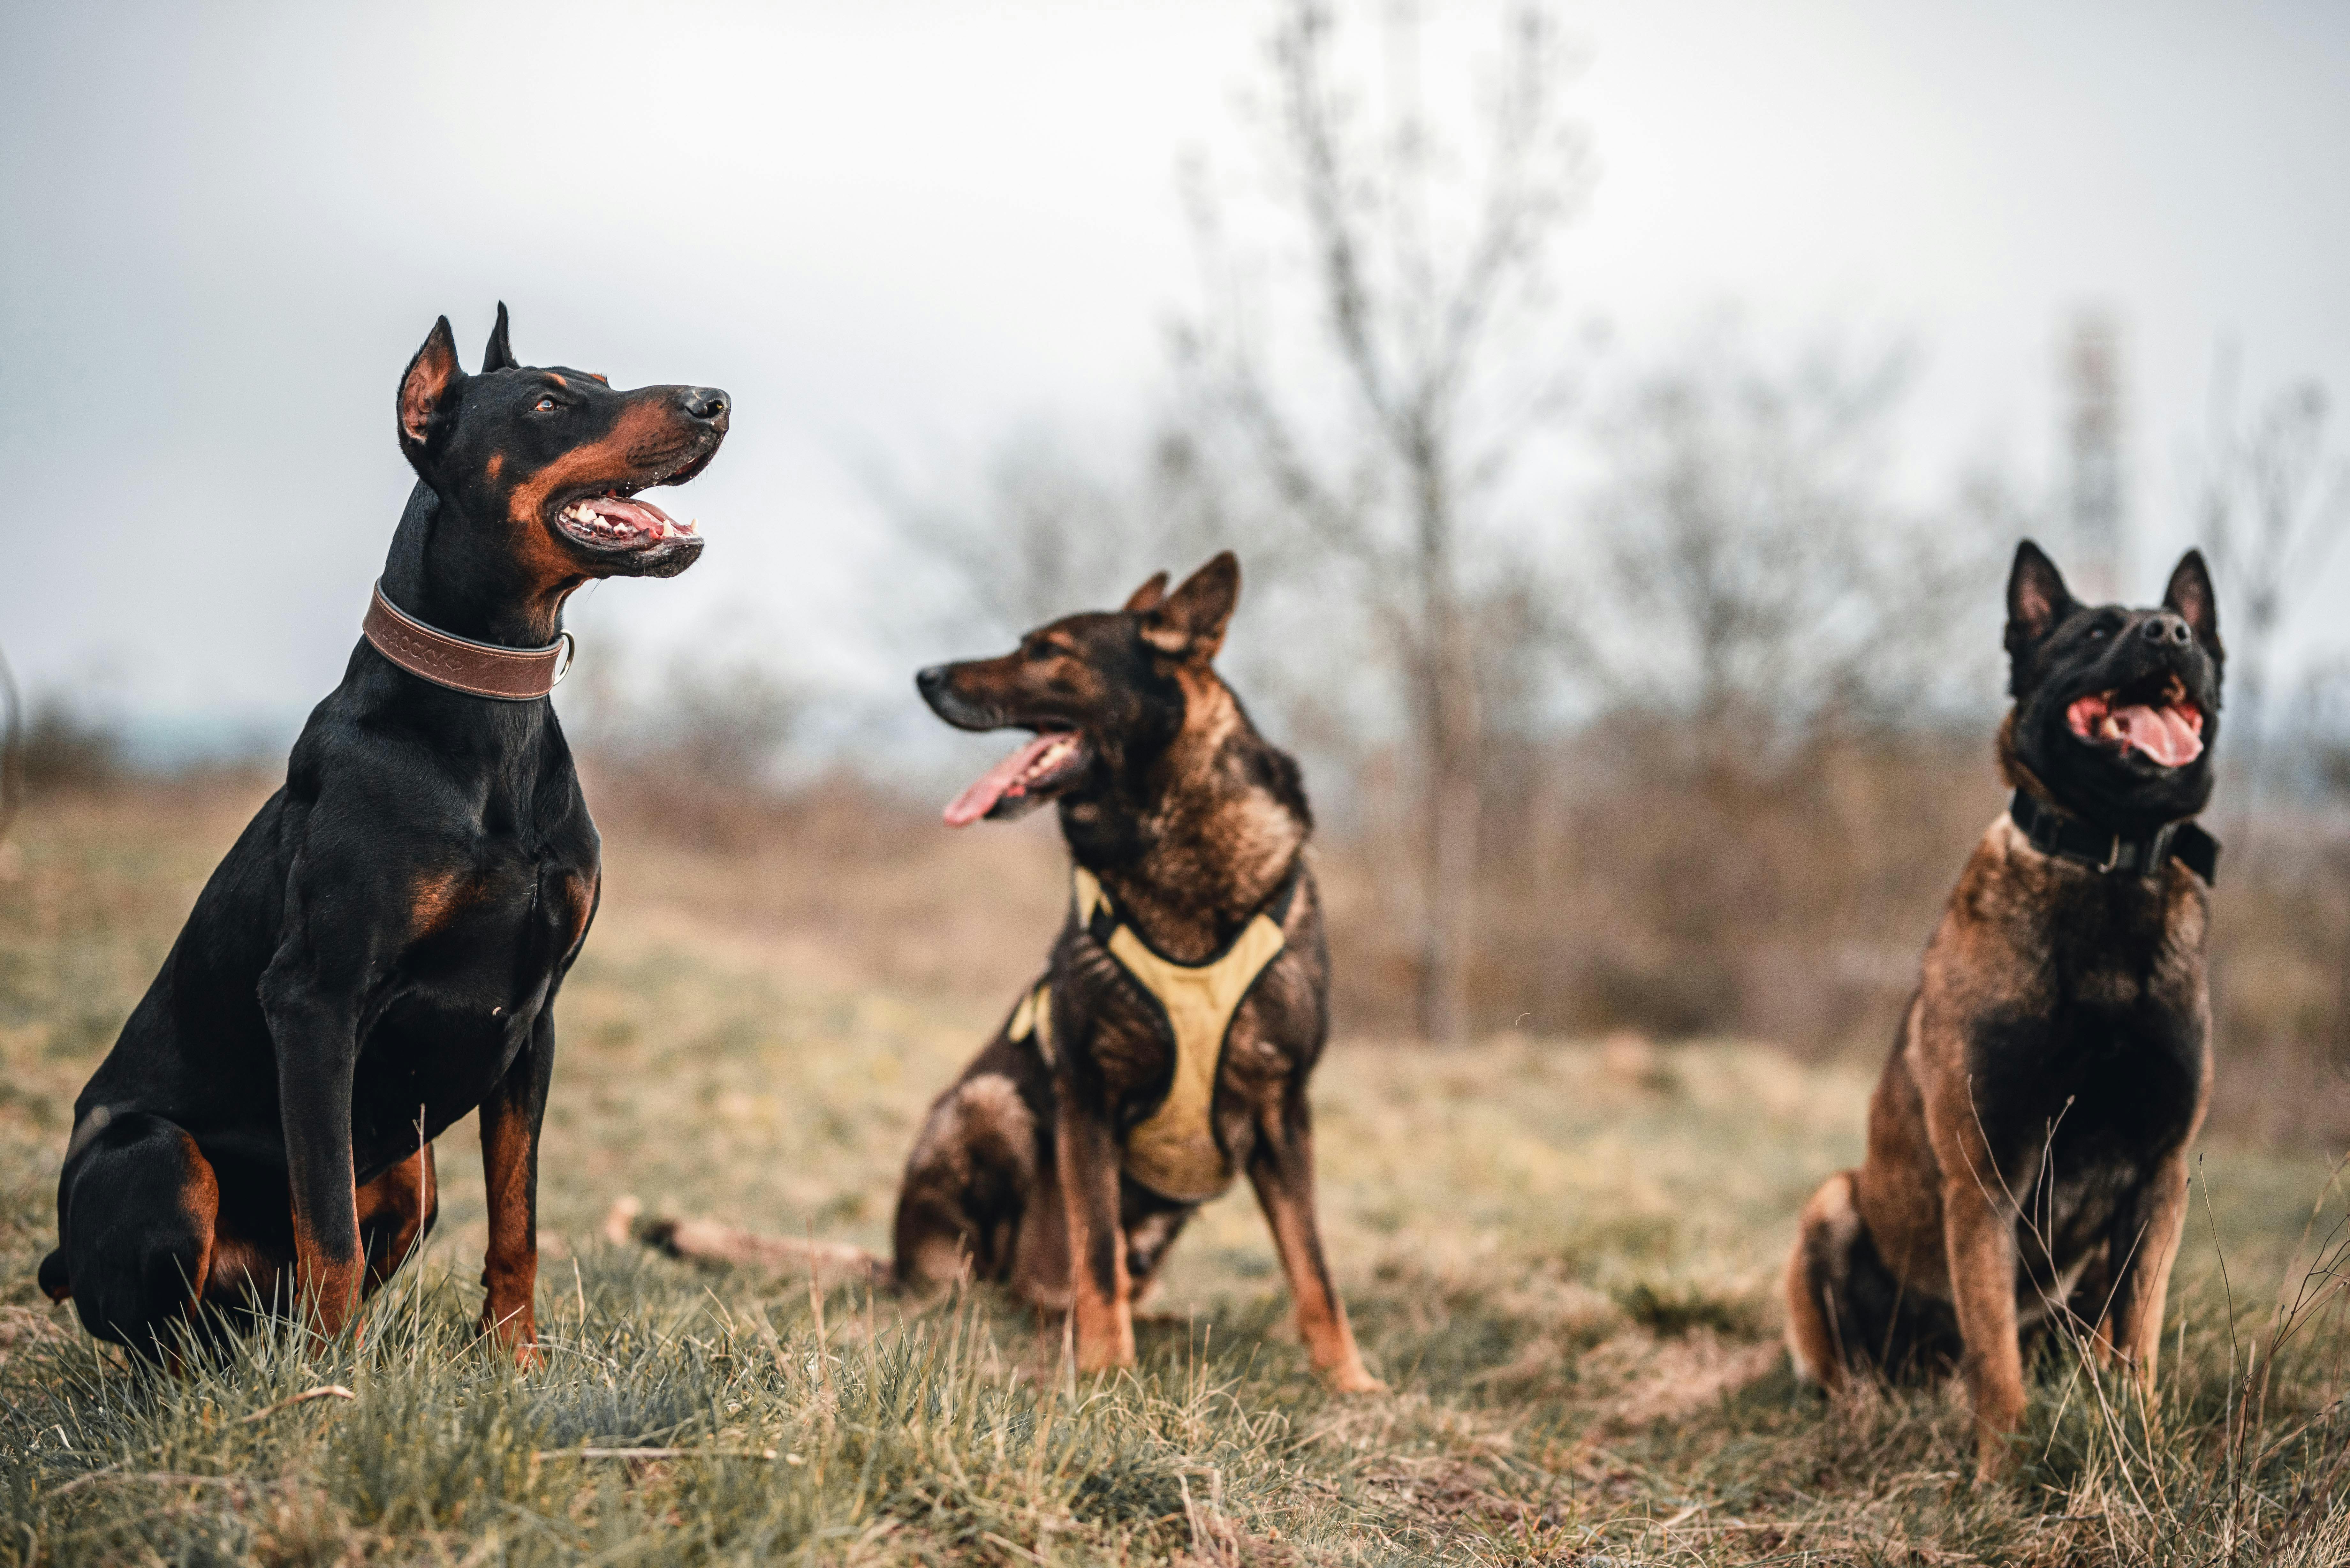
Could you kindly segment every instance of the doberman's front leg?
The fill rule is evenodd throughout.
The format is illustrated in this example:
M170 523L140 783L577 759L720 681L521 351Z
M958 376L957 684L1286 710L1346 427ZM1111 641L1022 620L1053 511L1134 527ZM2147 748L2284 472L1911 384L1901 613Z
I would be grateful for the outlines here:
M1088 1372L1134 1365L1136 1357L1130 1285L1119 1207L1119 1160L1114 1135L1104 1115L1076 1107L1078 1097L1065 1087L1057 1096L1056 1137L1059 1181L1067 1217L1068 1247L1074 1272L1072 1306L1076 1367Z
M512 1348L519 1366L537 1363L534 1301L537 1260L536 1202L538 1142L552 1071L554 1038L551 1009L542 1011L533 1026L530 1042L479 1108L488 1216L488 1242L482 1281L486 1292L480 1327Z
M276 1052L282 1130L286 1158L295 1241L295 1297L297 1310L319 1333L332 1336L345 1325L362 1288L363 1262L356 1201L352 1137L352 1081L356 1053L356 1023L348 1001L330 1001L297 963L280 958L263 977L259 992Z
M1342 1301L1332 1283L1318 1231L1310 1113L1302 1092L1291 1094L1276 1125L1261 1127L1247 1166L1251 1181L1273 1233L1296 1309L1299 1329L1314 1365L1340 1393L1383 1393L1387 1386L1364 1366Z

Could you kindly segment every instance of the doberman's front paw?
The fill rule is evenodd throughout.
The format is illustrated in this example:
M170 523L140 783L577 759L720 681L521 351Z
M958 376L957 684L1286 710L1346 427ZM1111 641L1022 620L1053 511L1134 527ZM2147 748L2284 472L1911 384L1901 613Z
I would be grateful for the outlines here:
M1335 1392L1346 1395L1377 1395L1389 1392L1388 1386L1370 1373L1359 1362L1336 1369L1329 1376L1330 1386Z
M477 1322L477 1331L484 1338L493 1338L511 1353L517 1367L525 1371L534 1370L542 1365L543 1359L537 1343L534 1324L527 1320L495 1320L486 1311Z

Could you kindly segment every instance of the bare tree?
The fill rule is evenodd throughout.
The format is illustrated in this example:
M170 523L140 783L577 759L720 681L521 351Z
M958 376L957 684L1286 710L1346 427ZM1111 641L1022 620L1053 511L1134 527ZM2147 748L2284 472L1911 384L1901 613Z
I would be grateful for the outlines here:
M1334 431L1312 394L1276 376L1225 238L1220 204L1195 182L1192 215L1209 279L1210 307L1178 334L1180 363L1268 490L1269 523L1308 539L1343 565L1388 665L1410 765L1418 883L1419 1024L1429 1040L1451 1044L1467 1037L1485 737L1479 625L1485 602L1523 584L1523 566L1492 526L1496 483L1558 402L1555 383L1511 376L1531 363L1530 339L1545 311L1548 249L1586 189L1585 138L1562 111L1567 62L1555 26L1539 5L1507 5L1488 96L1488 130L1473 176L1419 107L1418 18L1401 3L1385 9L1388 88L1383 114L1368 118L1339 66L1339 23L1317 0L1289 0L1272 36L1270 151L1285 220L1304 236L1319 331L1312 358L1345 411Z
M2224 352L2214 376L2210 448L2203 455L2197 518L2200 543L2210 555L2216 584L2231 611L2222 619L2230 653L2231 736L2241 775L2234 789L2241 836L2250 829L2262 781L2275 641L2305 589L2314 583L2350 521L2350 462L2329 455L2325 438L2330 400L2324 386L2310 379L2274 391L2249 423L2240 424L2236 405L2237 364L2232 350Z
M1758 363L1731 333L1704 334L1678 362L1642 379L1598 428L1605 474L1594 505L1606 555L1599 597L1583 617L1582 660L1613 706L1682 717L1706 772L1744 771L1829 718L1883 724L1970 705L1969 685L1997 645L1988 627L1995 493L1982 486L1945 516L1910 514L1887 498L1881 468L1908 377L1906 354L1896 348L1858 360L1816 347L1783 370ZM1981 602L1974 617L1950 609Z
M957 484L946 494L917 494L877 469L868 484L936 582L941 597L931 632L944 631L953 637L1002 637L1123 596L1136 579L1169 563L1152 559L1166 530L1149 496L1075 452L1065 438L1041 427L1013 435L993 452L977 485Z

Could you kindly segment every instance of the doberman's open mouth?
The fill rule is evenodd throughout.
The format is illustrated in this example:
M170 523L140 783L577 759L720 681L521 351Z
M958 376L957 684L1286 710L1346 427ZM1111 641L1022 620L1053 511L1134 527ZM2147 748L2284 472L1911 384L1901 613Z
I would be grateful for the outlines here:
M1015 817L1043 803L1076 777L1090 762L1090 752L1080 733L1069 731L1047 731L1026 742L964 789L943 811L946 825L959 827L982 819Z
M651 503L615 492L577 501L558 512L556 524L573 540L598 550L627 551L645 548L667 540L699 537L694 522L679 523Z
M2199 707L2188 698L2183 683L2175 674L2155 674L2133 685L2081 697L2068 706L2065 718L2074 735L2087 742L2109 746L2125 753L2136 750L2163 767L2182 767L2202 754L2204 716Z

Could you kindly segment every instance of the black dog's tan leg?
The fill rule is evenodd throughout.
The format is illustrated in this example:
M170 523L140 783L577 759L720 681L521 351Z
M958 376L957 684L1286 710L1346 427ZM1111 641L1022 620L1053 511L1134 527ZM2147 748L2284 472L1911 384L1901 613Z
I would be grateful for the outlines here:
M62 1264L70 1271L70 1296L86 1328L149 1359L175 1365L189 1314L213 1272L219 1192L215 1173L188 1132L160 1117L135 1113L115 1118L90 1140L61 1185L60 1206L67 1233Z
M1295 1306L1299 1329L1314 1366L1342 1393L1376 1393L1387 1387L1364 1366L1341 1299L1331 1280L1318 1231L1310 1115L1302 1096L1293 1096L1277 1126L1261 1130L1248 1163L1250 1179L1273 1232Z
M2163 1162L2149 1179L2127 1222L2116 1225L2110 1246L2125 1256L2116 1261L2117 1279L2100 1344L2108 1355L2119 1356L2135 1373L2148 1394L2155 1386L2168 1284L2188 1213L2189 1169L2184 1146Z
M370 1293L386 1282L430 1232L437 1214L437 1178L430 1145L359 1189L356 1198L367 1262L363 1291Z
M1058 1170L1067 1220L1068 1246L1073 1265L1074 1338L1077 1369L1088 1372L1135 1365L1136 1352L1130 1290L1120 1218L1119 1158L1111 1131L1100 1116L1072 1113L1070 1094L1061 1096L1056 1119Z
M512 1349L518 1365L534 1366L537 1360L534 1303L537 1262L536 1208L538 1142L552 1064L553 1026L549 1011L542 1011L534 1027L531 1044L513 1063L506 1076L484 1100L479 1110L488 1218L488 1241L482 1280L486 1292L479 1327Z
M2015 1292L2017 1259L2012 1222L1970 1176L1948 1181L1944 1193L1944 1229L1955 1307L1964 1347L1963 1366L1977 1430L1978 1480L1991 1480L2004 1473L2012 1458L2008 1438L2021 1428L2025 1405Z
M262 977L259 992L277 1054L282 1129L287 1162L295 1245L295 1309L324 1335L340 1332L359 1297L364 1268L357 1211L352 1134L352 1083L356 1052L352 1002L356 987L338 980L317 980L307 934L287 945ZM290 898L286 911L289 926L302 919L299 905Z

